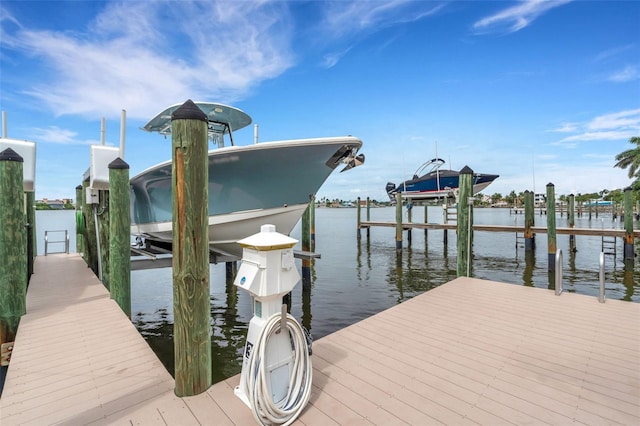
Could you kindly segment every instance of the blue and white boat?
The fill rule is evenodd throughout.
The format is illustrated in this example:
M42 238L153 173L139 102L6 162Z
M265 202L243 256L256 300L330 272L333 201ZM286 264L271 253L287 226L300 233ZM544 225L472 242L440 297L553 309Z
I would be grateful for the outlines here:
M439 158L433 158L420 166L416 171L411 179L405 181L397 185L391 182L387 182L386 189L392 203L395 203L396 194L400 193L402 198L411 201L417 201L437 199L447 197L453 200L457 195L459 187L459 178L460 172L452 170L440 170L446 161ZM473 194L480 192L493 182L500 175L492 174L473 173Z
M241 254L241 249L236 242L257 232L264 223L274 224L279 233L289 234L299 220L310 201L331 173L342 164L344 171L364 163L364 155L357 154L362 145L362 140L351 136L303 139L257 143L257 135L253 144L238 146L233 140L234 132L251 124L251 118L244 112L236 108L216 103L194 102L208 116L210 141L218 147L208 151L209 167L209 239L212 250L218 253L237 255ZM132 234L154 241L172 242L172 164L170 160L145 170L130 180L132 205ZM159 133L166 136L171 134L171 115L181 104L176 104L161 112L144 126L144 130ZM225 139L229 141L229 145L225 147Z

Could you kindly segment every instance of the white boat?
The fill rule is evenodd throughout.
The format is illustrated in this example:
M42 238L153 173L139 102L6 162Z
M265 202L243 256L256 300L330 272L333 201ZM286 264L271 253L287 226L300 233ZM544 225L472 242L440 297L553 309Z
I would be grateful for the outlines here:
M274 224L279 233L289 234L299 220L310 201L334 169L345 164L343 171L364 163L364 156L357 153L363 144L360 139L350 136L263 142L240 146L234 145L233 132L251 124L251 119L246 113L236 108L216 103L194 102L209 118L209 138L218 147L209 151L209 239L212 251L223 254L240 255L242 251L236 242L259 231L261 224ZM172 204L171 159L146 170L131 179L132 221L132 234L156 242L170 243L172 239ZM144 126L145 130L166 135L171 134L171 115L181 104L177 104L165 109ZM225 137L232 143L225 147Z

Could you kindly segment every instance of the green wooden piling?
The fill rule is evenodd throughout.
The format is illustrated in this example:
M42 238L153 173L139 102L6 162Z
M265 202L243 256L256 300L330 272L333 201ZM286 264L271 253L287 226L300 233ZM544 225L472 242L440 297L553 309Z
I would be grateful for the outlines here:
M626 266L630 263L632 267L634 260L634 247L633 224L633 215L632 192L631 186L624 189L624 225L625 229L624 246L624 261Z
M301 247L303 251L310 251L310 205L308 205L304 212L302 216L301 231ZM305 280L310 281L311 277L311 261L307 258L303 258L301 272L302 270L302 279Z
M111 298L115 300L127 316L131 318L131 280L130 273L131 269L130 250L130 229L131 225L130 212L129 166L123 159L117 158L109 164L109 260L110 269L109 286Z
M172 114L172 143L173 259L174 337L175 375L175 394L180 397L195 395L203 392L210 387L212 381L211 348L208 223L208 154L207 116L189 99Z
M424 209L424 223L427 224L428 222L428 206L425 202ZM425 242L428 234L426 227L424 230Z
M312 196L310 202L309 206L310 210L310 251L315 252L316 235L315 228L315 196Z
M357 200L357 238L360 239L361 237L361 214L360 197L358 197Z
M401 193L397 191L396 196L396 252L401 252L402 248L402 233L403 229L402 224L402 200Z
M569 203L568 220L570 229L575 227L575 198L574 194L569 194ZM576 242L574 234L569 234L569 249L572 253L576 251Z
M84 258L87 264L92 270L96 276L99 276L98 265L97 246L97 242L95 228L95 220L93 212L94 204L91 204L87 194L87 190L89 183L89 178L83 182L83 197L84 201L83 210L83 215L85 223L85 231L83 240L84 252Z
M369 223L370 219L370 199L371 198L367 197L366 204L366 219ZM370 236L370 227L369 225L366 229L367 237L368 239Z
M84 229L82 225L83 221L82 216L83 194L83 189L81 185L78 185L76 188L76 242L76 253L83 253L83 237Z
M443 223L446 224L448 223L448 201L446 196L444 197L443 212ZM448 230L444 228L443 233L443 243L445 247L445 253L448 242Z
M472 207L469 200L472 196L473 176L473 170L466 165L460 172L459 183L459 190L457 206L457 276L471 276L471 261L473 238L473 218L470 211Z
M98 209L98 222L99 242L100 248L99 252L100 260L100 274L102 282L106 289L110 290L110 253L109 213L110 209L109 196L109 191L100 189L99 194L100 203Z
M525 224L524 236L525 248L525 252L530 252L535 250L535 237L532 231L532 227L534 226L534 193L527 190L524 194Z
M20 317L26 313L27 264L26 260L27 252L27 237L25 225L25 220L23 186L23 158L10 148L0 152L0 344L14 341Z
M547 228L548 250L548 271L555 271L555 258L557 249L556 236L556 221L555 198L555 189L553 183L548 183L546 187L547 191L546 209L547 211Z
M35 207L35 192L31 191L25 193L26 207L26 220L27 242L27 283L34 271L34 260L37 253Z
M410 224L412 221L412 203L408 201L407 206L407 220ZM407 230L407 239L409 244L411 244L412 240L412 229L410 226Z

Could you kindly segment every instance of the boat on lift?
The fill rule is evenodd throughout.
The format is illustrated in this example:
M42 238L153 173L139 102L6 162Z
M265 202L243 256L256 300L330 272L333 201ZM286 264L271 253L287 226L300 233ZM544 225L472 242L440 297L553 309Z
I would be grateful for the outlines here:
M257 135L255 143L241 146L235 144L234 132L250 125L252 120L244 111L227 105L207 102L194 102L207 115L209 140L218 146L208 152L209 181L208 186L209 239L212 252L237 256L241 254L241 248L236 242L253 234L264 224L273 224L280 233L289 234L297 223L312 198L334 170L344 164L343 172L364 163L364 155L358 153L363 141L352 136L300 139L257 143ZM168 160L144 171L130 179L132 211L132 235L137 236L139 241L146 241L170 243L172 239L172 161ZM167 108L158 114L144 126L144 130L167 136L171 134L171 115L182 104L177 104ZM230 145L225 146L226 139Z
M386 186L386 191L393 205L396 199L396 194L400 193L403 199L411 201L425 201L445 198L456 199L458 191L460 171L441 169L445 162L442 158L433 158L420 166L413 175L411 179L405 181L397 185L389 181ZM480 192L493 182L500 175L492 174L473 173L473 194Z

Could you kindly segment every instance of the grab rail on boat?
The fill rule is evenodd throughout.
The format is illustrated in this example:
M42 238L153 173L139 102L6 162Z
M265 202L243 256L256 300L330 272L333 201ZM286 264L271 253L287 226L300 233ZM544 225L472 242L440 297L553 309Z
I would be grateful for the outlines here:
M600 303L605 303L605 273L604 269L605 263L605 253L601 251L599 259L599 295L598 299Z
M563 286L562 277L563 273L562 269L563 257L562 250L557 250L555 258L555 295L561 295L563 291Z

